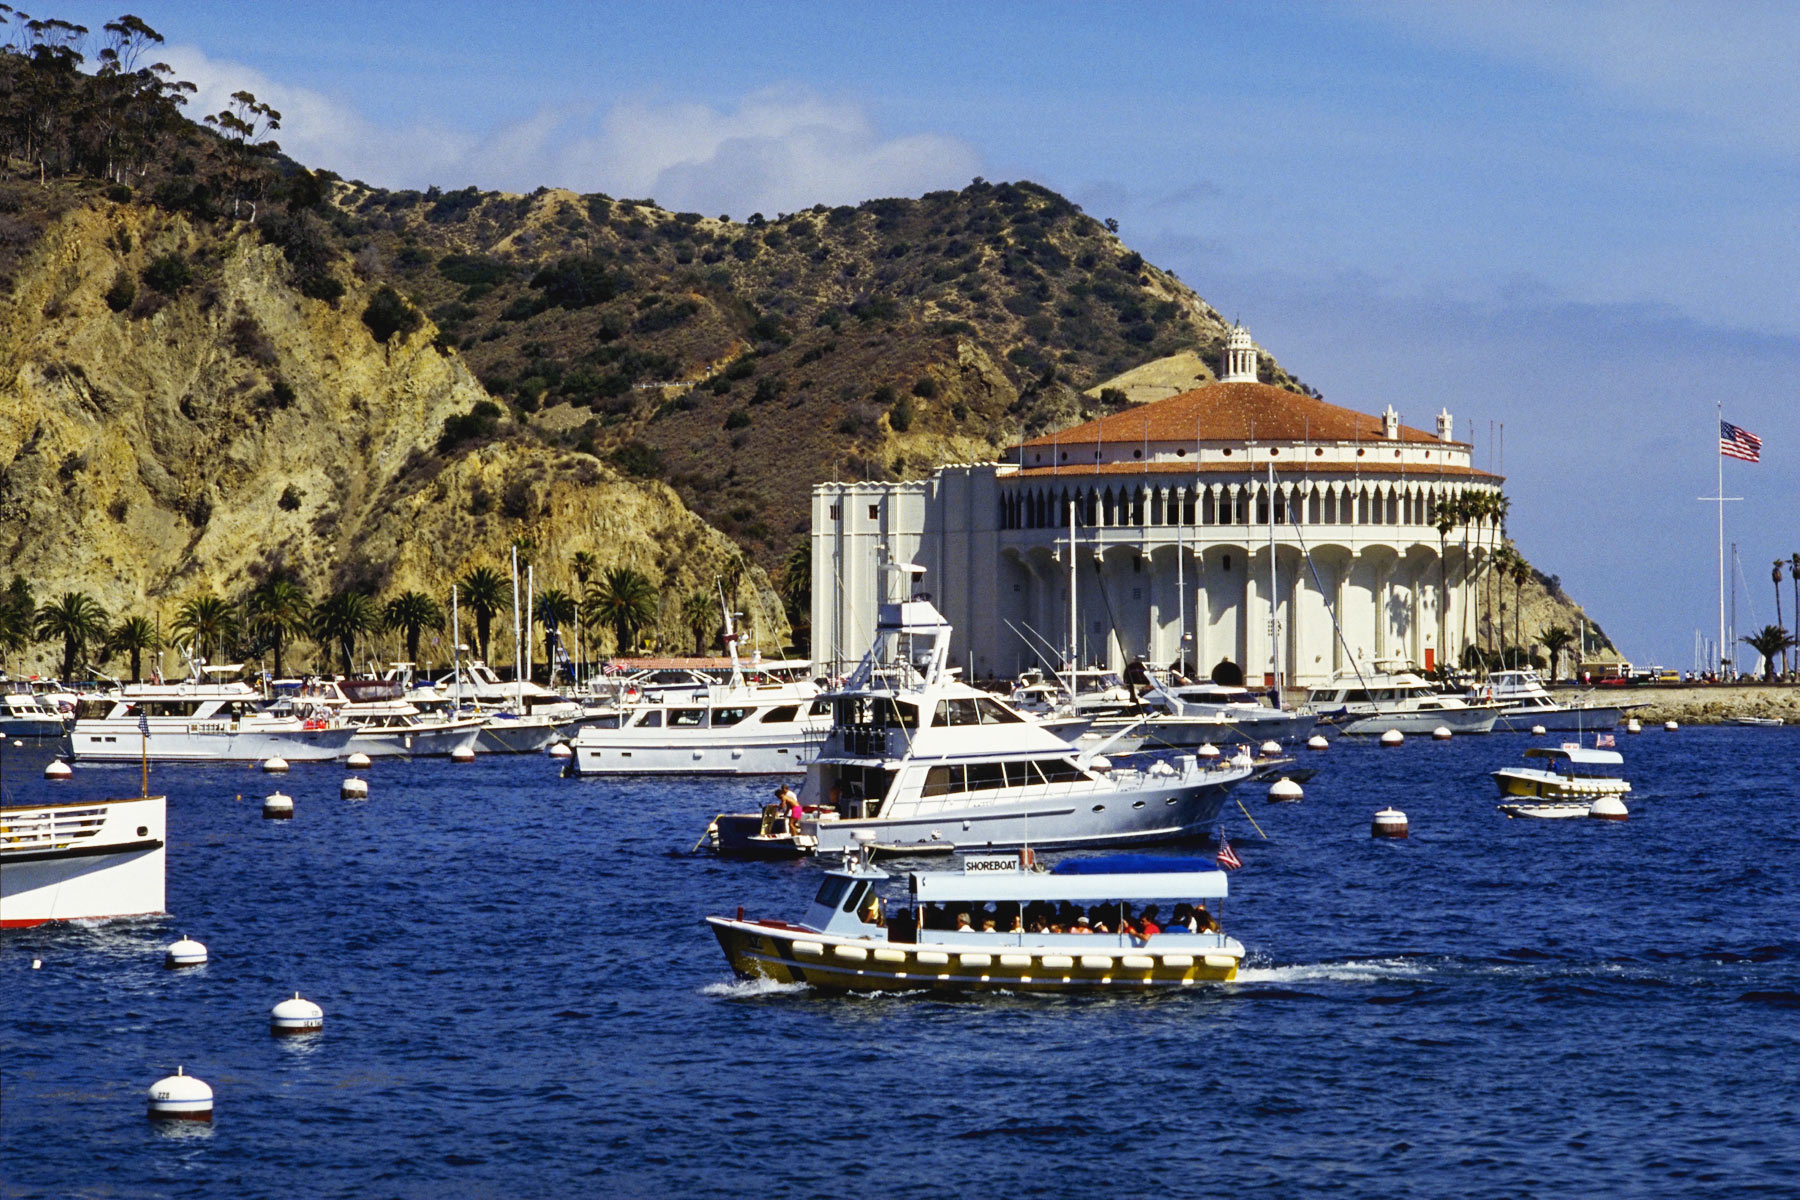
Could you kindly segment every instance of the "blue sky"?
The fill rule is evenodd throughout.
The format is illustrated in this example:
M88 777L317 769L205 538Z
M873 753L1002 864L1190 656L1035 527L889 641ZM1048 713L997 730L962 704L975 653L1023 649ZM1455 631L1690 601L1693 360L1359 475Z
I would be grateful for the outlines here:
M1545 3L1417 4L477 4L440 2L130 5L169 39L163 56L213 101L244 85L285 112L281 143L302 160L385 186L575 187L736 217L963 185L972 177L1036 180L1119 222L1125 240L1177 274L1330 400L1372 412L1391 402L1414 425L1448 406L1483 466L1504 456L1515 537L1639 661L1689 666L1695 629L1717 633L1713 490L1715 406L1766 441L1763 464L1726 463L1727 537L1739 541L1748 589L1738 600L1741 631L1774 620L1770 561L1800 552L1800 417L1792 400L1800 366L1800 72L1800 8L1781 4ZM122 6L64 3L42 10L98 28Z

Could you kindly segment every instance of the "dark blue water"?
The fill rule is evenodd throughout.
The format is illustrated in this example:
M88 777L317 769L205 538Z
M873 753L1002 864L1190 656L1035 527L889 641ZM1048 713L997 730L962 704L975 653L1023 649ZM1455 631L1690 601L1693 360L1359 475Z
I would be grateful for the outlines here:
M1244 859L1225 918L1253 956L1238 985L1164 997L838 998L734 983L700 916L745 905L754 913L798 915L816 865L722 863L685 853L713 812L757 800L770 785L563 780L545 758L377 765L366 804L338 800L341 768L298 768L279 786L297 798L293 823L262 822L257 801L274 786L251 768L162 768L152 782L170 795L169 919L6 935L0 943L0 1187L7 1196L294 1197L1001 1195L1663 1196L1800 1194L1800 882L1795 780L1800 730L1694 729L1620 739L1636 789L1628 823L1506 821L1485 772L1516 759L1523 736L1333 746L1297 807L1240 793L1267 842L1233 804L1228 828ZM163 1131L143 1118L145 1088L180 1062L217 1089L216 1125ZM267 1010L296 989L326 1007L326 1033L302 1045L269 1037ZM160 948L185 931L210 944L212 963L197 972L164 972ZM85 768L57 796L136 791L136 770ZM1410 841L1372 842L1369 814L1390 803L1410 814ZM35 772L9 773L8 795L44 794Z

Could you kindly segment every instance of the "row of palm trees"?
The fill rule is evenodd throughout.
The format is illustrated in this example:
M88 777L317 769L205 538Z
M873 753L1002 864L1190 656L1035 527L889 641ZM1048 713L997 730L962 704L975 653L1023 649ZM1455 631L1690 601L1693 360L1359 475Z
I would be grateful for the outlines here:
M310 641L346 674L353 672L358 644L380 632L403 636L407 659L418 662L423 634L446 629L450 603L414 589L383 600L350 588L317 601L292 577L278 573L235 602L207 593L183 600L166 632L154 621L137 614L111 615L86 592L72 591L37 604L27 581L17 575L0 597L0 655L12 656L37 643L61 641L61 678L71 679L115 658L127 661L132 681L141 680L144 653L184 646L202 658L271 655L274 675L283 676L285 656L299 642ZM554 658L558 637L578 624L582 632L610 631L614 653L629 653L659 618L663 594L643 573L626 565L602 569L592 552L576 552L569 563L578 593L547 587L532 598L533 623L543 627L548 657ZM489 658L493 619L513 606L511 578L490 566L477 566L456 580L455 603L474 620L474 654ZM701 655L721 628L721 596L697 591L680 603L680 618ZM720 583L723 592L734 596L741 577L741 565Z
M1490 635L1496 657L1505 638L1499 622L1494 619L1494 586L1511 578L1515 585L1515 646L1520 642L1517 627L1519 594L1531 568L1505 540L1504 524L1510 509L1510 499L1498 492L1469 490L1456 496L1438 500L1430 511L1430 521L1440 536L1440 564L1439 647L1447 647L1448 595L1448 537L1461 528L1463 560L1468 565L1475 554L1480 561L1479 592L1486 617L1476 620L1473 636L1466 635L1470 624L1470 589L1465 588L1459 629L1465 631L1464 643L1488 653Z

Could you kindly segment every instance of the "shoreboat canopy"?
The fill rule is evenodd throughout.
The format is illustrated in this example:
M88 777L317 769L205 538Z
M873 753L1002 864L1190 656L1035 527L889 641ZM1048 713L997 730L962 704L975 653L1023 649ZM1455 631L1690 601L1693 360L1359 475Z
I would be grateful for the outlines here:
M1623 755L1616 751L1574 747L1530 747L1523 752L1526 757L1560 759L1576 765L1595 765L1618 766L1623 764Z
M1227 874L1208 860L1160 859L1147 856L1119 856L1066 862L1050 872L1031 871L965 873L947 872L914 873L909 876L910 891L917 902L999 902L1064 901L1090 903L1111 900L1191 900L1223 898L1227 895Z

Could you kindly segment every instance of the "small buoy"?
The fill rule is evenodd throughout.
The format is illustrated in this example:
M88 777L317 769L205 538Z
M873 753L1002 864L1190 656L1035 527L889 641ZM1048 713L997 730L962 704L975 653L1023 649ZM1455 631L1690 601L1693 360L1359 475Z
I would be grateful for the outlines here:
M359 751L351 754L346 760L347 767L354 770L368 769L371 765L371 759L367 754Z
M1330 743L1328 739L1322 735L1318 734L1314 734L1307 742L1309 748L1316 751L1327 749Z
M42 966L42 962L41 958L33 957L31 964L31 970L39 970Z
M1389 729L1380 735L1380 744L1384 746L1401 746L1404 742L1404 736L1398 729Z
M286 773L289 769L288 761L277 755L269 758L262 763L263 773L276 774Z
M1284 775L1270 785L1266 798L1272 802L1296 802L1302 800L1304 793L1302 787Z
M1627 808L1618 796L1604 796L1595 800L1590 808L1589 816L1596 819L1616 821L1623 821L1627 819Z
M278 791L265 797L262 808L262 814L265 819L285 820L294 817L294 805L291 797Z
M1543 736L1546 732L1545 727L1540 724L1531 727L1530 733L1534 736Z
M208 961L208 951L204 944L185 935L167 947L165 953L165 967L172 969L192 967L203 965Z
M1221 754L1217 747L1210 743L1203 743L1195 753L1202 758L1216 758Z
M1261 753L1266 756L1279 756L1282 752L1282 747L1279 742L1271 739L1264 742L1260 748Z
M340 792L341 798L346 799L362 800L367 799L369 792L368 781L352 776L344 780L341 785Z
M149 1088L147 1116L155 1120L183 1120L211 1122L213 1118L213 1090L208 1084L194 1077L186 1076L183 1067L178 1066L175 1075L158 1080Z
M1406 815L1399 810L1390 807L1379 811L1372 817L1371 836L1378 838L1408 838L1409 832Z
M316 1033L322 1031L323 1019L323 1009L314 1002L304 999L296 991L292 998L279 1003L271 1010L270 1025L271 1033L276 1036L290 1036Z
M1438 741L1451 740L1453 736L1452 730L1445 726L1440 725L1433 730L1432 735L1433 739Z
M450 753L450 758L453 762L462 763L474 762L475 754L473 749L465 746L459 746Z
M1640 721L1636 718L1631 718L1627 720L1626 731L1631 734L1636 734L1641 733L1642 727Z
M1665 731L1674 732L1680 728L1679 723L1675 720L1671 719L1666 721L1664 724Z
M551 745L548 749L548 756L559 759L566 759L571 757L573 752L567 743L558 742Z
M56 759L47 764L43 773L45 779L52 780L66 780L72 776L72 768L60 759Z

